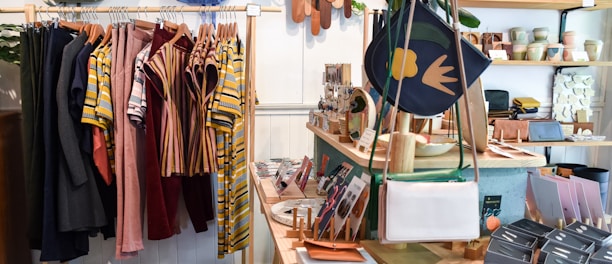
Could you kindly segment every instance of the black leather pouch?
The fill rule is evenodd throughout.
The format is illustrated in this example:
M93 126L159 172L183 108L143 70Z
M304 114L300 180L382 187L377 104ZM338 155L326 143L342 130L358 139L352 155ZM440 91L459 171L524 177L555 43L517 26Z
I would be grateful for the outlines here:
M489 102L489 111L508 111L509 107L509 95L508 91L502 90L485 90L484 92L485 96L485 100Z

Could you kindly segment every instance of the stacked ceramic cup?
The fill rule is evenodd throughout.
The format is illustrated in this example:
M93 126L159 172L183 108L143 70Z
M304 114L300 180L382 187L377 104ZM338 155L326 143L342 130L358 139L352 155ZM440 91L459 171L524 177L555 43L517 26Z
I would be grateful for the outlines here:
M549 31L548 27L539 27L533 29L534 41L527 45L527 59L533 61L541 61L546 59L548 40L547 41Z
M575 51L575 39L576 33L573 31L566 31L562 33L562 41L564 45L563 56L563 60L568 61L573 61L572 52Z
M515 27L510 29L510 37L512 44L512 60L524 60L526 56L527 51L528 39L528 34L526 29L522 27Z

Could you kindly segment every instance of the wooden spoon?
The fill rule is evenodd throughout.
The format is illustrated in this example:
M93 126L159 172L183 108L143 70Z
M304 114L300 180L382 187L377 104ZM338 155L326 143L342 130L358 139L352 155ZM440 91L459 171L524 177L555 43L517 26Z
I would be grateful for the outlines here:
M314 0L305 0L304 3L304 10L305 16L311 16L312 10L311 12L312 8L312 1Z
M352 1L350 0L344 0L344 14L345 18L350 18L352 14Z
M332 2L332 6L337 9L342 8L344 4L344 0L335 0Z
M311 32L313 36L317 36L320 32L321 25L320 18L320 13L319 9L320 1L324 1L325 2L327 0L311 0L312 5L311 12Z
M295 23L299 23L303 22L305 18L304 5L304 0L292 0L292 18Z
M321 27L324 29L329 29L331 25L331 11L332 7L331 3L326 0L322 0L320 1L319 2L320 19Z

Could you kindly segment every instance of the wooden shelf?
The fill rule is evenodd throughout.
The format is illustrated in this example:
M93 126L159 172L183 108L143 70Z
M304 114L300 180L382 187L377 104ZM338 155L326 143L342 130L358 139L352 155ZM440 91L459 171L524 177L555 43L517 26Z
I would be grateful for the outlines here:
M578 141L574 142L570 141L561 141L559 142L532 142L514 143L510 143L511 145L523 147L589 147L608 146L612 146L612 141Z
M518 66L557 66L555 67L564 66L577 66L575 67L584 66L612 66L612 61L593 61L585 62L563 61L558 62L546 61L539 61L517 60L493 60L492 65Z
M582 6L582 0L539 0L535 1L531 0L459 0L459 6L464 7L494 8L504 8L527 9L544 9L561 10L574 8ZM595 0L596 6L587 8L587 10L598 10L612 7L612 0Z
M546 159L542 154L535 157L515 152L511 152L515 157L514 159L506 158L489 151L478 154L478 163L480 168L505 168L528 167L540 167L546 165ZM343 154L361 166L367 168L369 163L370 154L358 151L351 143L342 143L338 142L338 135L328 133L317 127L307 123L306 127L310 130L317 136L329 144ZM459 148L457 147L444 154L432 157L415 157L414 164L414 168L449 168L456 167L459 161ZM373 168L380 169L384 167L384 155L382 151L375 155L373 163ZM464 160L464 165L471 165L472 161L471 152L466 150ZM379 148L377 146L377 153Z

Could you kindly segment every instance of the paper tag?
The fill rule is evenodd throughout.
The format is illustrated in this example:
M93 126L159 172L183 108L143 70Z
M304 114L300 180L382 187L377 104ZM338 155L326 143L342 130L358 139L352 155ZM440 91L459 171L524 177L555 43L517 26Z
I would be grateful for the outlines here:
M246 5L246 15L249 16L260 16L261 14L261 6L257 4L252 4L252 3Z
M493 60L508 60L508 58L506 50L489 50L488 53L489 53L489 57Z
M322 129L326 132L329 132L329 126L328 117L327 115L323 115L322 125Z
M582 7L593 7L595 5L595 1L593 0L583 0L582 3Z
M572 51L572 55L573 61L589 61L589 59L588 55L586 51Z
M368 174L364 172L362 172L361 179L369 185L371 182L371 176Z
M312 125L316 125L315 120L314 110L311 109L309 112L309 123Z
M328 177L326 176L323 177L322 176L318 183L317 190L317 191L321 192L323 189L323 187L328 180Z
M362 146L364 147L364 150L366 153L372 144L375 136L375 132L374 130L369 128L365 128L364 131L359 140L358 147L358 148Z

